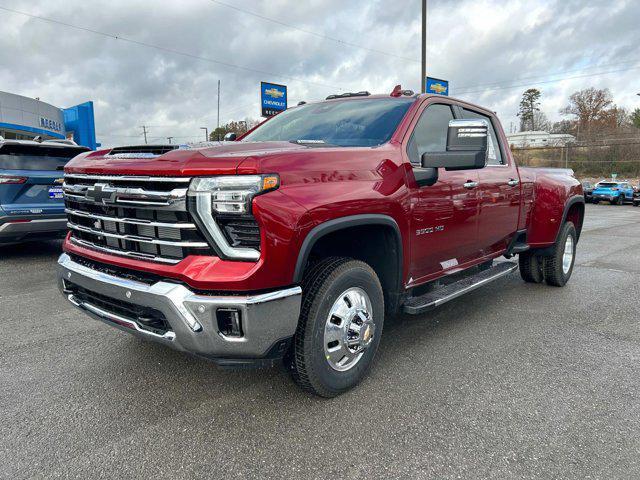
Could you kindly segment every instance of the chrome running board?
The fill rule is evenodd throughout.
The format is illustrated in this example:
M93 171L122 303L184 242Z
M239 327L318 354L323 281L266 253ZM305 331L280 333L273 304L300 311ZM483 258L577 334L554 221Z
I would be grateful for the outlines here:
M441 287L417 297L410 297L404 304L403 311L408 314L415 315L420 314L437 307L466 293L470 292L504 276L509 274L518 268L518 264L511 262L500 262L488 269L463 278L455 282Z

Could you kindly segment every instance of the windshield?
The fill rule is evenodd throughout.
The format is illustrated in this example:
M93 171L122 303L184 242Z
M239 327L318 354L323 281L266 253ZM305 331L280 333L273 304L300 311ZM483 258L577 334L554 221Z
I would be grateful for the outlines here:
M605 188L618 187L618 183L602 182L598 184L598 188Z
M415 98L378 98L373 99L333 101L299 106L283 112L264 124L242 139L242 141L288 141L306 144L363 147L378 146L388 141Z

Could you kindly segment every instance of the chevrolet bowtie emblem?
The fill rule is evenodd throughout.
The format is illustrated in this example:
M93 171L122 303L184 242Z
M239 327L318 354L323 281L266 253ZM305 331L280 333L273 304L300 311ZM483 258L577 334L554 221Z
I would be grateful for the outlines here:
M109 203L114 203L116 196L116 189L105 184L97 183L87 189L85 196L86 198L95 202L104 204Z
M281 91L275 88L271 88L264 91L265 94L272 97L273 98L280 98L284 96L284 92Z
M439 94L441 94L447 90L447 86L446 88L443 84L437 83L435 83L430 86L430 90L431 90Z

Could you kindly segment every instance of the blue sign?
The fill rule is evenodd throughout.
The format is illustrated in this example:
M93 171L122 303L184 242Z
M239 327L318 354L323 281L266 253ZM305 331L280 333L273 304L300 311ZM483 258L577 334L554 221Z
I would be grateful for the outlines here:
M287 87L283 85L261 82L261 115L264 117L271 117L287 109Z
M428 77L426 79L426 93L431 94L436 94L446 96L448 96L449 92L449 81Z

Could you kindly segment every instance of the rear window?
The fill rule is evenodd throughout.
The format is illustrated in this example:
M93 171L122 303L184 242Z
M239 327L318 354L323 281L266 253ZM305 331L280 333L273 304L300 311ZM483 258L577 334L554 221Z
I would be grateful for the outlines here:
M46 170L50 171L63 170L65 164L69 162L72 158L86 150L81 148L47 147L42 147L26 145L3 145L0 149L0 170Z

